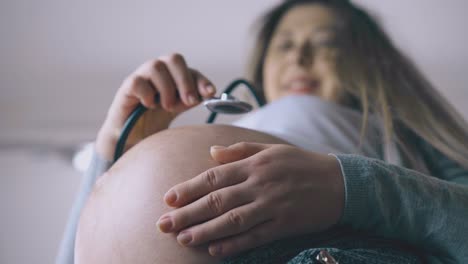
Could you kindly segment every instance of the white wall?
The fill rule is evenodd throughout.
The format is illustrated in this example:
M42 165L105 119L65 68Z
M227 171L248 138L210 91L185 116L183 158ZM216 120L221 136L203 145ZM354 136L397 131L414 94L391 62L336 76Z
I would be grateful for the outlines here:
M233 78L242 75L248 44L249 28L254 18L268 6L278 1L265 0L247 1L220 1L216 0L190 1L99 1L92 0L74 1L48 0L44 1L18 0L0 2L0 34L1 38L0 55L0 143L35 141L44 142L80 140L93 137L116 90L125 76L145 60L175 51L185 54L190 65L198 68L210 76L220 88ZM468 95L465 85L468 81L467 63L468 53L464 47L468 39L464 10L468 10L468 2L463 0L439 1L432 0L394 1L359 0L358 2L371 6L381 18L398 44L413 57L430 78L463 113L468 114L468 109L464 102Z
M25 140L39 140L52 141L58 136L65 141L71 138L92 137L103 118L113 95L123 79L140 64L149 59L176 51L183 53L191 66L198 68L212 78L218 85L223 86L231 79L242 74L245 55L247 49L246 40L248 27L259 12L269 5L271 1L223 1L96 1L92 0L76 1L20 1L1 2L0 27L2 38L0 76L1 83L0 118L2 125L0 142L15 142Z
M5 0L0 2L0 168L0 263L52 263L68 210L79 181L78 175L70 166L70 149L78 142L92 139L120 82L143 61L169 52L178 51L186 55L189 64L206 73L219 87L242 74L248 46L249 27L256 16L278 0L254 0L223 1L215 0L183 1L142 0L138 1L82 0L76 1L42 0ZM399 46L412 56L430 78L468 119L468 88L468 53L465 48L468 38L466 33L468 1L462 0L437 1L433 0L358 0L372 8L380 16ZM179 123L200 123L205 118L203 108L181 117Z

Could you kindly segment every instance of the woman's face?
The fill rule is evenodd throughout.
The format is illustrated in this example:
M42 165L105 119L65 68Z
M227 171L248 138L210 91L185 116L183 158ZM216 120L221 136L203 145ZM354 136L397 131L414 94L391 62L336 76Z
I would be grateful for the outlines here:
M267 101L271 102L284 96L294 94L302 94L318 96L325 100L337 101L339 96L339 83L335 68L335 63L337 54L336 39L336 30L337 26L335 15L331 9L318 4L307 4L291 8L283 17L279 23L273 35L266 54L263 70L264 91Z

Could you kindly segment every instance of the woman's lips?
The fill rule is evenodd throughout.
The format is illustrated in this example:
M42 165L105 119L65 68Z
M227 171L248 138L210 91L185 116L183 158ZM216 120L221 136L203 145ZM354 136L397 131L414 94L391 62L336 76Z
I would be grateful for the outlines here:
M308 80L300 79L298 80L294 80L288 83L285 90L289 93L300 94L311 94L316 93L319 88L320 83L318 81L314 80Z

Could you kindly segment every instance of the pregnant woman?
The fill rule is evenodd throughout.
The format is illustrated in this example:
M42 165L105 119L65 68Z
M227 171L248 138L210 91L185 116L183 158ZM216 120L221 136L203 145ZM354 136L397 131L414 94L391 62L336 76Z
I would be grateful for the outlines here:
M106 171L97 181L81 214L75 248L75 263L216 263L220 262L253 263L325 263L324 254L342 263L463 263L468 261L467 230L464 223L468 217L468 125L392 43L370 16L348 1L296 0L283 2L264 16L251 66L251 78L268 104L231 125L205 125L168 129L171 121L180 113L198 104L201 97L208 98L216 93L213 84L197 70L190 68L179 53L146 62L126 79L117 93L96 141L94 165L88 173L96 175ZM116 142L125 120L139 102L149 108L131 135L125 154L107 170ZM160 105L153 102L156 94L160 95Z

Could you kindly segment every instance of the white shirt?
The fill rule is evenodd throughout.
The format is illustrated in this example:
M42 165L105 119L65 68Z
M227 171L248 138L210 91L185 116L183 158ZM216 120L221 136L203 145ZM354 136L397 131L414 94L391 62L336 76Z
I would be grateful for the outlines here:
M361 128L363 117L361 113L357 111L335 103L322 100L319 97L294 95L285 97L268 104L261 108L257 109L234 122L233 125L263 132L276 136L292 144L307 150L326 154L331 153L337 154L344 153L352 153L382 159L381 139L379 126L375 119L369 118L368 128L360 149L359 147Z

